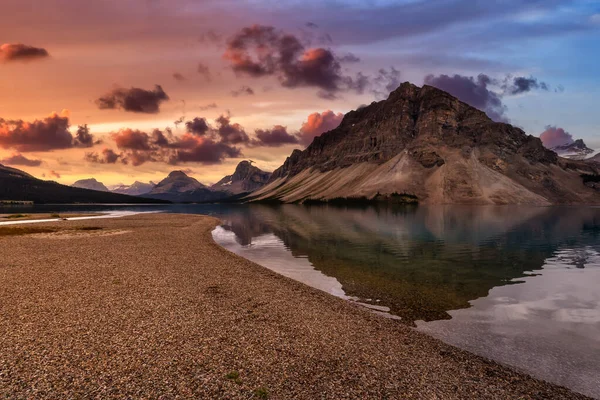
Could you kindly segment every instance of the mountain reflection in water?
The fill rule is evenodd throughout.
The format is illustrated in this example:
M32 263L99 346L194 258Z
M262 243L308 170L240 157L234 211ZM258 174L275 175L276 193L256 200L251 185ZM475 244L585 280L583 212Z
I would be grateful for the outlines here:
M225 229L232 231L241 247L248 247L263 235L274 234L295 258L306 258L315 269L338 280L348 296L376 300L409 323L418 320L427 321L450 318L448 311L469 307L469 301L486 295L493 287L517 283L529 271L540 269L547 258L551 257L561 244L597 245L596 240L600 231L600 208L467 207L349 208L287 205L275 206L253 205L233 210L222 216ZM261 255L268 257L268 252Z
M253 205L232 210L221 216L225 224L215 238L232 251L283 274L338 296L387 307L404 322L447 342L591 396L600 397L600 208L574 207L481 207L347 208L288 205L274 206Z

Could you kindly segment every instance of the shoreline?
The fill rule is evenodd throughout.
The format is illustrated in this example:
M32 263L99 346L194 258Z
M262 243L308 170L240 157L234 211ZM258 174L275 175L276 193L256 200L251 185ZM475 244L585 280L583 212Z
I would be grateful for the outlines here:
M583 399L587 397L536 379L444 343L395 321L276 273L224 249L213 240L211 232L219 220L207 216L160 213L117 218L41 223L41 227L94 227L98 230L81 232L67 240L56 240L60 233L5 237L0 253L0 397L54 398L58 396L114 398L132 397L195 398L267 398L280 399L349 398L468 398Z

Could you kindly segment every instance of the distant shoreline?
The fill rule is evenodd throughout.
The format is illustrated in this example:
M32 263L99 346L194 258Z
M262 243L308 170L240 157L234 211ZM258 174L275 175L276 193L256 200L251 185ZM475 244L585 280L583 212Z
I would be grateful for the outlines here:
M268 398L413 398L478 399L535 398L582 399L586 397L526 375L445 344L394 321L376 316L360 307L287 278L226 251L213 241L210 231L219 223L215 218L195 215L160 213L109 219L52 222L35 225L44 232L0 237L0 359L2 363L0 397L34 398L56 398L68 393L69 397L134 398L250 398L257 393L268 393Z

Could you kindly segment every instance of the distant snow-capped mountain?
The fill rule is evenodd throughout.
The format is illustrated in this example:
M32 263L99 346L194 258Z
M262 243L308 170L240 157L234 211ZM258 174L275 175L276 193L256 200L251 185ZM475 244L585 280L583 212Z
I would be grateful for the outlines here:
M565 158L581 160L586 158L586 157L595 151L586 146L582 139L578 139L571 143L558 146L551 149L555 152L560 156Z

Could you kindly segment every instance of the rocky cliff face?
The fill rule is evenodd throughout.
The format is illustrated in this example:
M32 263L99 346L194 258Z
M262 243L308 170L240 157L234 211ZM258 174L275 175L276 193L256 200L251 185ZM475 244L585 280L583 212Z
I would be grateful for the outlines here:
M345 197L373 197L377 194L408 193L417 196L422 203L467 203L490 204L523 203L532 204L571 203L595 203L600 201L598 194L584 186L579 175L584 171L595 173L589 165L574 161L567 162L543 146L540 140L508 124L493 122L486 114L431 86L418 87L405 82L385 100L347 113L339 127L320 136L304 151L296 150L272 176L268 185L256 192L254 198L259 200L276 199L287 202Z
M254 166L248 161L242 161L237 166L233 174L225 177L211 187L212 190L225 191L232 194L236 194L252 192L264 186L268 181L271 176L271 173L260 170L258 167Z
M71 186L78 188L88 189L92 190L108 192L109 190L104 184L100 182L93 178L89 178L91 179L87 179L79 180L72 184Z

